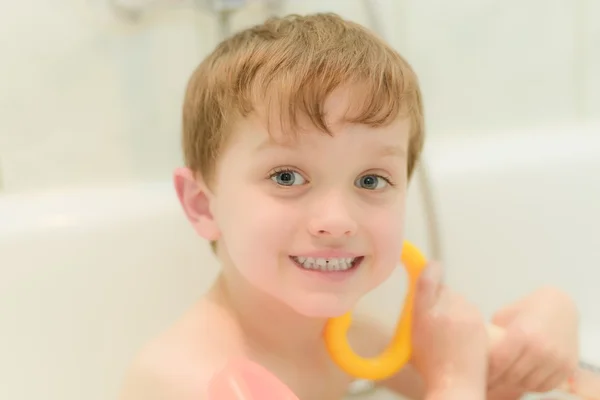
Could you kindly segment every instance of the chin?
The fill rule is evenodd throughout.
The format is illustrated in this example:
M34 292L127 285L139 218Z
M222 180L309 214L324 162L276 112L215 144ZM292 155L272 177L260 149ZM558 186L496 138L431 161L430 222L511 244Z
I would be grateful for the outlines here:
M338 317L345 314L353 309L357 301L358 300L344 299L331 294L309 295L304 294L303 298L291 300L288 304L298 313L307 317L316 318L329 318Z

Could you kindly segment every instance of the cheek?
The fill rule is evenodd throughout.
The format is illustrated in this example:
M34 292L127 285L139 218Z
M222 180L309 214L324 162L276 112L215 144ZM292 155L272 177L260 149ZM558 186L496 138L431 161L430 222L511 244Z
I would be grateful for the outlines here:
M402 207L393 207L395 208L380 211L374 214L370 220L370 229L372 233L373 246L379 263L386 266L388 265L392 268L399 262L404 236L404 212Z
M219 216L219 224L222 228L223 239L227 242L227 246L232 253L239 253L245 257L264 260L277 256L279 252L285 250L286 243L290 245L296 224L296 217L292 209L255 189L246 190L239 190L228 196L222 205L223 214ZM236 259L235 254L231 255Z

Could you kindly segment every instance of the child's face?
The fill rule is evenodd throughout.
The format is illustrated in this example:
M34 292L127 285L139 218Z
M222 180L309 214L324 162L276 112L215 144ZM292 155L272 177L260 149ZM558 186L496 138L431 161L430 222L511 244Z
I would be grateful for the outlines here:
M298 140L290 141L277 134L271 140L264 126L257 121L248 120L239 126L220 159L215 178L215 192L210 204L220 235L220 242L237 269L251 283L301 313L309 316L332 317L349 311L360 297L386 280L398 263L402 247L407 171L409 124L407 120L401 120L382 128L346 124L332 127L335 135L331 136L316 131L300 134ZM328 113L339 116L346 106L341 100L337 105L334 100L328 102Z

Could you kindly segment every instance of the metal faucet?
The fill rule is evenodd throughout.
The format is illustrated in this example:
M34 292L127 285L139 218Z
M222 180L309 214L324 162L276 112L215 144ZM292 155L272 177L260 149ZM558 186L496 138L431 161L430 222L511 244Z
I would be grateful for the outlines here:
M279 15L283 0L108 0L110 7L117 16L133 23L139 22L148 11L163 8L184 7L188 7L199 10L205 10L214 13L218 17L219 33L220 39L223 39L231 34L232 30L230 21L232 16L235 12L239 11L251 3L264 3L267 7L267 11L272 15Z

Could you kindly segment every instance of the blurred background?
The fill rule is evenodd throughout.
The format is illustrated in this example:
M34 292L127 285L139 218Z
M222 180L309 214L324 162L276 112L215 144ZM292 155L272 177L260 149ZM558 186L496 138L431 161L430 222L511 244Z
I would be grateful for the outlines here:
M185 85L193 69L226 33L259 23L270 15L332 11L378 31L412 64L420 78L425 102L428 135L423 164L410 188L408 236L429 255L445 262L449 283L480 305L487 316L502 305L547 284L557 285L574 296L582 313L582 358L600 365L600 94L600 0L281 0L212 2L208 0L0 0L0 347L0 399L115 399L124 369L139 347L173 320L210 285L217 267L207 245L194 236L180 212L170 181L172 170L181 164L180 115ZM367 297L361 306L394 325L404 290L402 269L395 277ZM367 394L374 399L389 398L384 394ZM220 6L244 7L230 12Z

